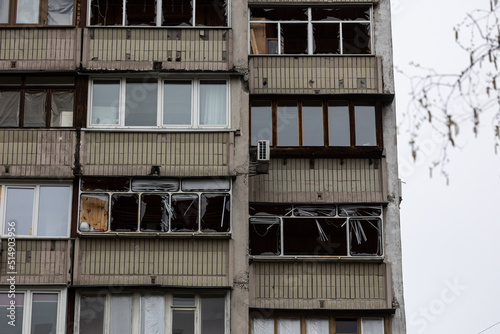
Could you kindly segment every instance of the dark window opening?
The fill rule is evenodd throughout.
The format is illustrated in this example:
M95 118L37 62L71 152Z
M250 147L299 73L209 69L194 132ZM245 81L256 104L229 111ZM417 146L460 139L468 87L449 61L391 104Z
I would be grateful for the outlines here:
M141 216L140 227L141 231L150 232L152 231L167 232L169 228L169 216L172 214L168 194L143 194L141 197Z
M111 201L111 207L110 230L117 232L133 232L137 230L137 226L138 216L137 217L139 201L138 195L132 194L113 194Z
M216 232L228 232L230 228L230 198L229 194L201 194L201 206L200 210L201 222L201 230L205 232L209 231Z
M130 187L130 179L126 178L82 178L82 185L81 187L83 191L129 191Z
M262 218L251 218L250 221L249 234L250 240L249 247L251 255L280 255L281 251L281 239L280 224L278 219Z
M189 231L193 231L193 232L198 230L198 215L199 217L198 202L199 202L198 195L192 194L176 194L172 196L172 205L174 209L174 213L171 222L171 227L172 231L180 231L184 232Z

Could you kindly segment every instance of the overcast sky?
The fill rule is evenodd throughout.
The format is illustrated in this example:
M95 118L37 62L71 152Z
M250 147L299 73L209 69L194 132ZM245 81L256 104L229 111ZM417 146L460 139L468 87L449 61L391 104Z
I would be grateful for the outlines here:
M461 130L466 136L459 141L460 148L450 154L451 161L447 169L450 175L450 185L446 185L445 179L436 174L430 179L428 167L440 144L429 130L424 138L427 150L415 164L411 158L404 126L400 127L399 146L399 158L400 176L403 182L403 196L401 220L403 253L403 265L407 328L409 334L448 334L500 334L500 289L500 220L495 209L500 208L500 156L494 154L491 126L491 119L482 122L479 138L475 140L470 126L462 125ZM409 75L413 71L408 64L413 61L427 67L459 72L468 61L467 56L455 45L453 27L464 19L466 13L476 8L489 8L489 0L392 0L394 59L395 65ZM409 87L405 78L396 73L396 95L399 120L407 106Z

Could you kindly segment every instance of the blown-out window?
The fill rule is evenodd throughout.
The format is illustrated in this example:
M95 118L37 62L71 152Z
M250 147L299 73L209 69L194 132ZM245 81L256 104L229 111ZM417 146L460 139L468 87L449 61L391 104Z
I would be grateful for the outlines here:
M268 6L264 7L250 7L250 46L251 54L275 54L279 55L292 54L372 54L371 37L371 21L372 11L371 6L304 7L277 7Z
M89 24L93 26L188 26L218 26L220 27L228 25L228 0L178 0L174 1L160 0L145 1L141 0L91 0L89 4L90 13Z
M0 127L46 128L51 127L72 127L75 101L75 88L74 78L70 77L0 77Z
M370 102L324 100L256 100L251 101L251 145L255 146L258 140L269 140L271 145L275 147L297 147L301 146L314 147L381 147L380 118L377 103Z
M3 222L2 235L8 235L10 231L17 236L48 237L68 237L69 233L71 201L71 187L68 185L39 185L19 184L13 185L9 184L0 186L1 190L1 203Z
M91 97L89 123L90 127L121 127L176 128L227 128L229 123L228 108L228 86L226 80L204 79L181 80L145 79L130 78L114 79L96 79L92 80L92 93Z
M48 26L68 26L73 25L73 15L74 0L2 0L0 3L0 25L25 25Z
M115 293L111 294L100 292L90 292L82 293L79 298L75 328L75 333L83 334L106 333L139 333L143 334L156 333L197 333L224 334L228 332L227 319L227 297L225 292L200 293L196 294L188 292L176 293L169 293L153 291ZM137 332L133 332L133 328L137 328Z
M66 303L65 290L28 290L16 289L15 293L0 290L0 316L2 320L0 323L0 332L6 334L52 333L60 333L64 332Z
M261 256L382 256L382 207L378 205L367 206L357 205L297 205L275 204L261 204L255 203L250 205L250 224L249 231L250 255Z
M81 185L80 204L80 218L79 231L84 233L89 232L134 232L138 233L151 232L178 233L230 233L231 217L231 181L227 179L153 179L107 178L83 178Z

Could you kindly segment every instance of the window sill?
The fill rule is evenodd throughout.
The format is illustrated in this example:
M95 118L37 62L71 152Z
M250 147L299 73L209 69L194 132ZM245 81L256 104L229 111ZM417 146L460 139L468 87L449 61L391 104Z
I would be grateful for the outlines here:
M82 131L91 132L129 132L127 133L136 132L158 132L167 133L190 132L194 133L207 132L238 132L239 130L228 128L156 128L158 127L150 128L131 128L123 127L119 128L117 127L113 128L95 127L89 127L85 128L82 128Z
M210 232L201 233L203 232L82 232L78 232L79 237L85 238L104 237L110 237L133 238L169 238L173 239L180 238L187 239L185 238L204 239L231 239L231 232L224 233Z
M361 262L380 263L384 263L384 256L360 256L356 257L352 256L254 256L250 255L249 257L250 263L255 262L320 262Z
M282 148L272 147L270 153L271 159L276 158L363 158L378 159L383 157L383 149L375 146L365 147L292 147ZM250 147L250 154L256 154L256 147Z

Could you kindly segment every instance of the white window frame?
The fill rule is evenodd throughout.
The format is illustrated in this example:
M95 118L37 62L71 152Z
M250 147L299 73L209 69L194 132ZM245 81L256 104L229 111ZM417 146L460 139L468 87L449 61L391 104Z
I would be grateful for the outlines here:
M125 25L126 19L126 1L128 0L123 0L122 19L122 25L110 26L91 25L91 19L90 15L91 11L91 3L89 0L87 7L87 13L90 13L87 16L87 26L92 27L107 27L111 28L116 27L127 27L150 28L160 27L167 28L179 28L183 29L188 28L204 28L202 29L211 28L230 27L231 0L225 0L226 4L226 14L227 26L198 26L194 25L196 16L196 0L193 0L192 4L193 8L191 17L193 21L193 25L189 26L162 26L161 19L161 15L156 15L155 26L143 26ZM162 13L162 0L156 0L156 13Z
M111 297L121 294L132 296L132 322L131 326L133 334L140 332L143 319L141 317L141 296L149 294L157 294L164 296L164 325L165 333L172 333L173 319L173 310L190 310L194 309L195 313L195 334L201 334L201 296L215 294L224 294L225 313L224 318L224 334L230 334L230 292L218 290L216 291L207 291L202 293L189 291L158 291L154 290L148 291L125 291L118 293L105 292L101 291L82 291L77 293L75 309L74 332L76 334L80 333L80 325L81 297L87 295L98 295L105 298L104 307L104 315L103 334L110 334L110 318ZM194 295L195 299L195 306L173 306L173 295L177 294L187 294Z
M230 103L230 80L226 77L220 78L212 77L168 78L165 77L157 78L157 118L156 125L152 126L125 126L126 90L126 79L139 79L136 77L93 77L89 82L88 112L87 113L87 127L98 129L138 129L163 130L167 129L176 130L226 130L230 129L230 112L231 108ZM187 125L163 125L164 84L164 81L191 81L191 124ZM92 123L93 105L94 82L100 80L119 80L119 96L118 119L118 124L114 125L110 124L105 124L101 125ZM225 95L225 102L226 106L225 115L225 124L221 125L204 125L200 124L200 109L199 102L201 81L224 81L226 85ZM144 78L145 80L150 78Z
M347 55L358 56L369 56L374 54L373 13L373 5L370 5L370 20L357 20L349 21L351 20L327 21L318 21L312 20L312 7L306 7L307 11L307 20L300 21L298 20L287 21L286 19L280 20L273 20L251 21L251 7L248 12L248 20L249 24L248 29L248 54L251 56L264 56L269 55L264 53L257 55L251 53L251 39L250 34L252 22L257 23L266 23L277 24L277 31L281 32L281 24L307 24L307 54L282 54L282 37L280 32L278 35L278 54L272 54L270 55L290 56L308 56L312 55L319 56L343 56ZM364 23L370 25L370 54L344 54L343 47L343 35L342 28L343 24L348 24L350 23ZM339 29L340 35L339 42L340 54L314 54L314 42L313 25L315 24L339 24ZM280 6L269 6L274 8ZM324 7L328 9L333 7ZM341 6L333 6L337 8Z
M5 237L9 234L5 232L9 222L6 221L8 193L8 188L34 189L33 217L31 228L31 235L26 235L18 234L16 228L15 236L25 238L48 239L66 239L69 237L71 224L72 196L72 184L60 184L42 183L38 184L28 183L2 183L1 185L0 197L1 195L0 206L1 219L0 226L1 229L0 236ZM66 232L65 236L38 236L38 216L40 200L40 187L61 187L68 188L69 192L69 204L67 209L68 217Z
M57 323L56 334L62 334L66 333L66 316L67 290L66 288L56 289L52 288L47 290L39 288L35 289L22 289L16 290L16 295L20 294L24 294L23 320L22 325L22 334L27 334L31 333L32 304L34 294L58 294L57 305ZM9 294L9 290L0 290L0 293L5 293ZM3 319L1 320L7 322L9 319ZM16 314L16 319L19 317ZM16 326L18 324L16 320Z

